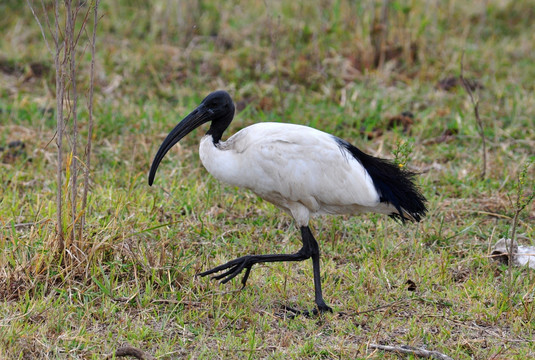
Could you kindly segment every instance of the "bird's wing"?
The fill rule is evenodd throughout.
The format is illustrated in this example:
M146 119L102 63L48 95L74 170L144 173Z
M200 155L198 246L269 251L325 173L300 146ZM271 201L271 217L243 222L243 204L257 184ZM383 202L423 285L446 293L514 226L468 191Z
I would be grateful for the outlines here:
M297 125L274 123L260 123L242 130L243 134L237 133L234 150L241 153L242 165L253 175L245 186L262 196L269 197L269 193L276 193L284 199L305 204L313 211L321 210L317 207L348 206L354 205L363 206L375 206L379 201L379 196L370 177L362 165L342 147L336 142L336 138L331 135L309 127Z

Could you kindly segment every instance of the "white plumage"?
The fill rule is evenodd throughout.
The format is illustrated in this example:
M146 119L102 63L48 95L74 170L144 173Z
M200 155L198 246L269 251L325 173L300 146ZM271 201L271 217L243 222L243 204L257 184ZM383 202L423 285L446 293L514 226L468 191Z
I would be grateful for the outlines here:
M192 130L207 122L211 122L208 132L201 140L199 153L203 165L217 179L228 184L248 189L292 215L301 232L303 246L297 253L288 254L246 255L199 274L203 276L218 273L213 277L224 284L245 270L241 283L245 286L253 264L282 261L300 261L311 258L313 266L316 308L313 313L333 310L324 302L321 287L319 246L308 225L311 217L323 214L355 214L363 212L376 212L406 220L419 221L426 211L425 200L412 181L414 174L398 167L390 162L367 155L347 142L324 132L305 126L281 123L261 123L249 126L232 136L226 141L221 141L222 135L234 117L234 105L227 92L216 91L205 98L200 105L172 130L161 145L153 161L149 175L149 184L152 185L159 164L169 149ZM292 310L298 313L310 313Z
M245 128L228 139L215 145L211 135L204 136L201 141L199 151L201 160L207 171L220 181L231 185L249 189L259 196L291 214L299 226L307 226L311 216L326 214L342 214L375 211L380 203L379 195L370 176L359 161L357 160L329 134L306 126L283 123L258 123ZM391 206L386 206L378 212L389 214L396 210Z

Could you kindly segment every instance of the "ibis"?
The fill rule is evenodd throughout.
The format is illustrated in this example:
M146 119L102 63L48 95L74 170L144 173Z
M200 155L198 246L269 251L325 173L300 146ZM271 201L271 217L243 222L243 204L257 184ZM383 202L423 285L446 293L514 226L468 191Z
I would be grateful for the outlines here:
M149 174L148 183L152 185L159 165L168 151L185 136L196 128L209 122L211 126L200 141L199 153L202 164L217 180L233 186L248 189L291 215L300 231L302 240L302 249L292 254L245 255L201 273L200 276L212 275L214 279L226 283L243 272L241 283L245 286L253 266L260 263L312 260L316 307L312 313L332 311L323 298L320 271L320 252L318 244L309 226L310 219L322 214L356 214L370 212L385 214L402 221L419 221L426 212L426 200L414 182L415 173L386 160L366 154L345 140L313 128L296 124L269 122L259 123L244 128L223 142L222 136L234 117L235 107L229 93L219 90L210 94L170 132L161 145L152 163Z

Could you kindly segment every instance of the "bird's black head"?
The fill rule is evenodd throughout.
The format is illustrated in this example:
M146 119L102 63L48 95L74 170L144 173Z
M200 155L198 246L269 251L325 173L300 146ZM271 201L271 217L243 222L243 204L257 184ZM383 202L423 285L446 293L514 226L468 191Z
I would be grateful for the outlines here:
M168 151L181 139L196 128L207 122L211 122L210 128L206 135L211 135L214 143L219 142L225 129L229 126L234 116L235 108L232 100L229 94L225 91L219 90L208 95L197 108L184 118L168 135L161 145L152 163L149 175L149 186L153 183L156 171L161 161Z
M212 135L214 143L219 142L224 131L229 125L234 117L235 109L233 102L229 94L225 91L219 90L208 95L201 103L200 107L204 107L205 111L213 114L212 122L209 130L206 134Z

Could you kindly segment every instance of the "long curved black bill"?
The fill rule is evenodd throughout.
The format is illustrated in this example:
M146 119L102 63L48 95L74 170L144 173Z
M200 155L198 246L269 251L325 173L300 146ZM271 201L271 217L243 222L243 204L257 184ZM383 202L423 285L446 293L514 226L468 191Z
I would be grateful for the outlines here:
M202 104L198 107L182 120L168 135L161 145L156 155L155 156L150 169L148 182L150 186L152 185L155 177L156 171L161 161L169 150L179 141L185 136L199 126L211 120L212 115L210 111L205 109Z

